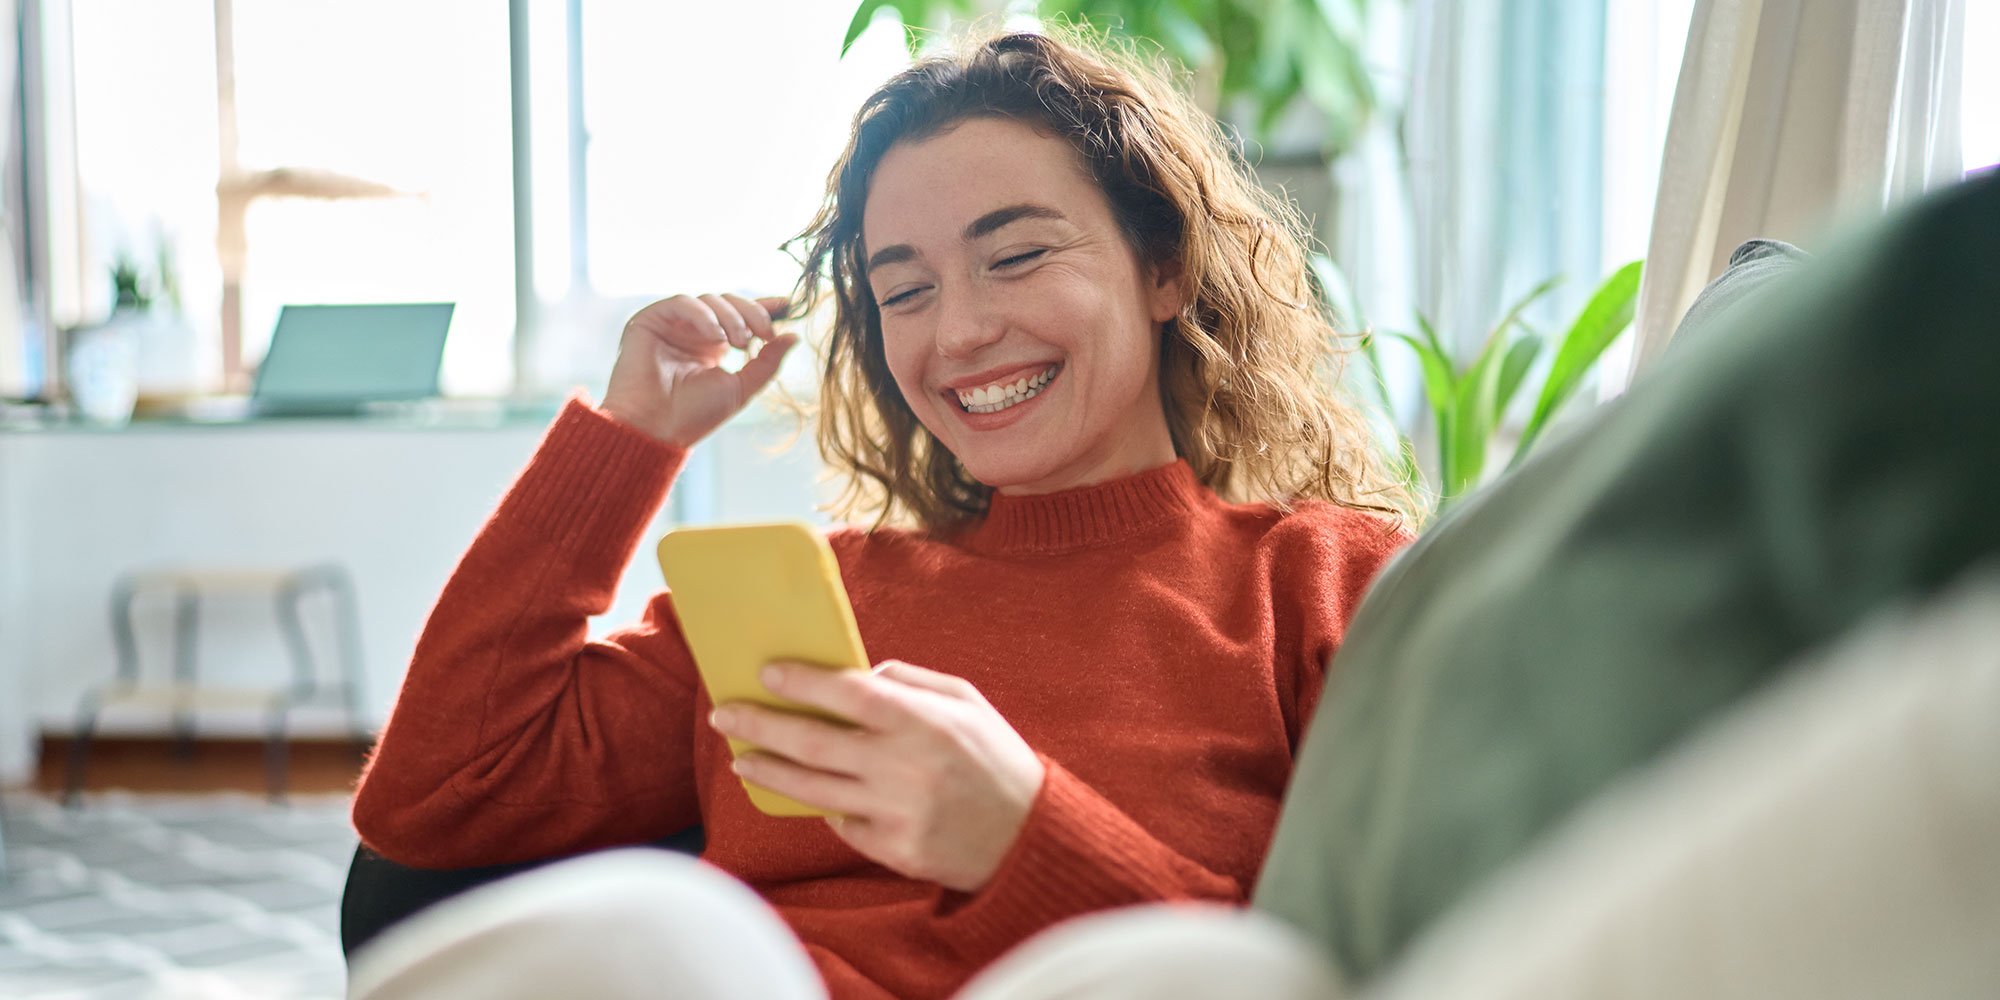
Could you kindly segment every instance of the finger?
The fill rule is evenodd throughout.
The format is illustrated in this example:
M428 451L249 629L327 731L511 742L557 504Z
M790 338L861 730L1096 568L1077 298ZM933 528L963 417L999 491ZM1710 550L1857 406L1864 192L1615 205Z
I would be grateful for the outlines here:
M983 697L974 685L960 677L899 661L886 661L877 667L877 675L899 683L944 695L958 700L984 702Z
M771 317L768 311L757 304L742 296L730 293L723 293L721 297L744 321L751 336L768 343L776 334L771 322Z
M763 346L737 372L743 395L746 400L759 391L779 373L784 358L798 341L798 336L784 333Z
M772 296L768 297L760 297L755 300L756 305L764 309L769 317L773 320L791 318L792 308L792 302L789 298L781 296Z
M747 349L750 339L750 332L744 318L722 296L712 293L700 295L700 301L714 312L724 330L730 345L738 349Z
M710 307L692 296L680 294L652 303L636 312L627 324L628 330L637 330L652 338L667 338L674 327L693 331L697 341L714 344L726 343L726 335L721 324Z
M802 714L777 710L745 702L723 705L710 715L712 724L722 733L754 745L761 749L817 769L849 775L866 774L871 754L859 730Z
M855 670L831 670L798 663L778 663L767 666L760 676L769 690L786 698L821 709L869 730L880 732L901 729L912 715L907 697L897 685L878 679L873 673Z
M771 754L751 752L738 757L732 764L732 770L747 781L810 806L841 815L868 815L874 806L874 796L858 781L851 777L818 770Z

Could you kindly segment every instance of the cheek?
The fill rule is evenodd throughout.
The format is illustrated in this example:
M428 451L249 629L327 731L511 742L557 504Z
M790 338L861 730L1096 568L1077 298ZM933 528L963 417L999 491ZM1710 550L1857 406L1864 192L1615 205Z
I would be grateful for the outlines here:
M1101 338L1083 348L1089 353L1095 379L1110 395L1122 399L1144 390L1155 377L1161 343L1159 329L1144 316L1121 312L1107 318Z
M927 344L903 331L894 330L885 326L882 340L885 360L895 383L908 405L922 416L921 400L926 396L922 384L925 360L928 356Z

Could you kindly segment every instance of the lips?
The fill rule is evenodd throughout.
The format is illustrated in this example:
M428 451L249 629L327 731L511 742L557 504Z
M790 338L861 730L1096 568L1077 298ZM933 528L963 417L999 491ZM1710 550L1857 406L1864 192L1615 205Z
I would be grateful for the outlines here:
M949 393L965 392L973 389L1007 385L1023 377L1030 377L1048 369L1060 365L1059 361L1044 360L995 367L956 378L943 384L942 391Z
M1052 364L1044 368L1006 382L991 383L970 388L961 388L950 393L962 408L970 412L996 412L1032 398L1059 373L1061 365Z

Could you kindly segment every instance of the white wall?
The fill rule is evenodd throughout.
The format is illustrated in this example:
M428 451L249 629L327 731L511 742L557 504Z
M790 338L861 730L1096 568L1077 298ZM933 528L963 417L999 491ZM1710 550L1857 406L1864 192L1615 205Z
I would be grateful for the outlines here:
M68 732L79 696L114 672L108 601L114 579L130 569L172 565L279 567L331 560L343 562L355 579L359 597L369 725L383 721L425 616L464 547L540 439L540 424L423 429L322 421L214 427L143 427L114 431L0 431L0 783L31 775L38 732ZM690 475L683 504L721 520L810 518L817 466L807 441L776 457L757 447L784 436L764 419L747 416L706 446L709 477ZM203 678L242 686L285 677L289 667L267 600L216 599L203 604L200 663ZM168 616L164 601L140 606L141 671L162 678L169 668ZM640 557L597 633L635 619L660 583L657 567ZM201 732L218 735L261 734L255 714L215 712L201 718ZM136 711L104 717L105 732L165 733L165 718ZM297 715L295 732L338 734L341 716L327 710ZM653 530L664 531L670 522L664 512Z

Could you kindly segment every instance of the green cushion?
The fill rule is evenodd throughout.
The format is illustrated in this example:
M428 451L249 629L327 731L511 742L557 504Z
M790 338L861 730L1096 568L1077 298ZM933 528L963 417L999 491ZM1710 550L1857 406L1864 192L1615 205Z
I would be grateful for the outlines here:
M1318 938L1348 975L1362 982L1387 966L1428 925L1608 783L1686 737L1720 709L1758 689L1802 653L1831 641L1880 607L1930 594L2000 544L2000 179L1990 177L1921 204L1884 229L1804 266L1663 363L1613 407L1438 523L1386 571L1359 610L1333 666L1329 690L1307 739L1254 903Z

